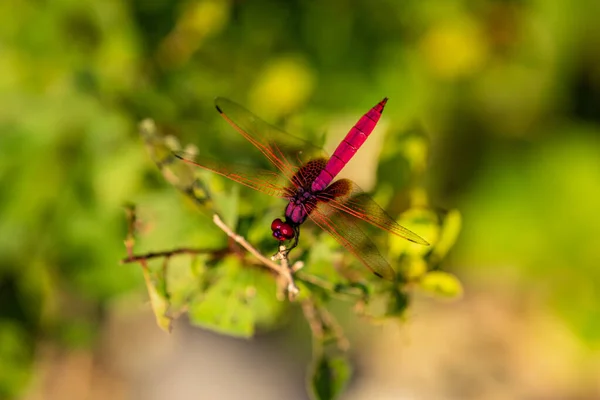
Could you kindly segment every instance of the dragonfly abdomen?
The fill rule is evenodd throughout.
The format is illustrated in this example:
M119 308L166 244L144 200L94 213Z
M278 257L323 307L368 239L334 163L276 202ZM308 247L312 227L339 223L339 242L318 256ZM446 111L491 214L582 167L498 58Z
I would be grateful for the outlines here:
M324 168L311 185L311 189L316 192L324 189L335 177L353 157L374 129L381 116L381 114L388 99L385 98L365 114L361 118L352 128L343 140L338 146Z

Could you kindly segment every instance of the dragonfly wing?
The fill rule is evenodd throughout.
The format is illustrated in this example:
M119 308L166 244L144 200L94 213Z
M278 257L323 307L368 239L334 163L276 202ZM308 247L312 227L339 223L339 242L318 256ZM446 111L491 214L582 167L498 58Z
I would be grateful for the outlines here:
M333 183L325 190L324 194L329 205L337 210L342 211L354 217L358 218L384 230L413 242L424 245L429 245L429 243L418 235L404 227L400 225L366 193L355 183L347 179L342 179Z
M297 168L313 158L328 157L324 150L301 139L293 136L267 123L243 107L230 100L220 97L215 100L216 107L224 119L231 125L247 140L260 150L267 159L280 171L289 178L296 172Z
M173 154L179 159L188 164L196 166L220 175L258 191L277 197L287 197L288 195L283 176L277 172L266 170L262 170L257 168L244 165L227 163L225 164L208 157L187 154L183 152Z
M322 229L329 233L342 245L357 258L377 276L393 281L396 275L394 271L387 261L379 252L377 247L359 227L354 219L349 215L333 208L326 203L320 203L309 215L310 219Z

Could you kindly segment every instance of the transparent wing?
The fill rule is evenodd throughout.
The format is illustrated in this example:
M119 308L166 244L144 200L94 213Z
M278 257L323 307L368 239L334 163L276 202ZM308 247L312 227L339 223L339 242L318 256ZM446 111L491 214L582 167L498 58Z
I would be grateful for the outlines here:
M219 97L215 101L216 108L224 119L237 130L240 134L260 151L271 163L278 170L291 180L298 167L315 158L329 157L324 150L301 139L293 136L269 124L236 103L227 99Z
M258 191L277 197L285 197L289 195L288 190L285 185L286 179L280 174L274 171L262 170L257 168L244 165L227 163L225 164L208 157L196 155L190 155L179 151L175 156L188 164L196 166L220 175Z
M310 219L322 229L329 233L342 245L357 258L376 275L388 280L394 280L396 274L385 258L381 255L377 247L359 227L354 219L349 215L333 208L327 203L319 203L317 207L309 214Z
M400 225L366 193L356 184L350 180L346 179L341 179L330 185L319 198L323 199L331 207L360 219L384 230L413 242L424 245L429 245L429 243L418 235L404 227Z

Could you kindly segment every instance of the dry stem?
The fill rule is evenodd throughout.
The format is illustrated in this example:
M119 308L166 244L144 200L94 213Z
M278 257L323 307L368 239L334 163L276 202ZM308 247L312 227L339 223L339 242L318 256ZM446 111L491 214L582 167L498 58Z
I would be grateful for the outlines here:
M276 272L287 285L288 299L293 300L298 293L299 290L295 283L292 271L289 267L289 263L280 246L280 251L274 257L281 260L281 264L276 263L263 255L251 245L241 236L232 231L220 218L216 213L213 217L213 222L231 238L255 257L268 268Z
M120 261L122 265L123 264L135 262L139 262L154 258L169 258L176 255L184 254L188 254L193 255L211 253L215 250L200 249L190 248L179 248L170 251L154 252L144 254L140 255L134 255L128 251L128 256Z

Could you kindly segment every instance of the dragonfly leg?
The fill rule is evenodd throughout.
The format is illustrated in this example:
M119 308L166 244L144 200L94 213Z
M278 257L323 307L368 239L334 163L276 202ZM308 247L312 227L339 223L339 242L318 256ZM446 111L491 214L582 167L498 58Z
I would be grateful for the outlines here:
M299 240L300 231L299 226L294 226L294 230L295 234L294 237L294 241L292 245L286 250L286 256L288 255L290 251L296 247L298 246Z
M283 254L286 259L287 258L289 253L293 249L298 246L299 240L300 230L298 225L294 225L293 227L294 231L294 237L293 242L289 248L285 248L285 250L281 249L282 245L281 247L280 245L280 250L272 257L280 258L283 251Z
M295 226L293 227L294 231L294 237L293 242L290 247L289 247L284 250L285 257L287 258L287 257L291 250L298 246L299 241L299 237L300 231L299 226ZM279 254L279 252L275 254Z

